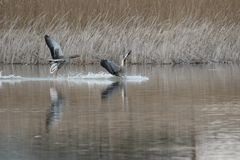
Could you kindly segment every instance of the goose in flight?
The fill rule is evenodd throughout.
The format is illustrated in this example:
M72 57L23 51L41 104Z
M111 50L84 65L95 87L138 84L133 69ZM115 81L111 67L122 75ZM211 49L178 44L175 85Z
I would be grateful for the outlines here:
M70 59L76 58L80 56L79 55L75 55L67 57L65 57L62 50L60 45L53 39L48 35L44 35L45 41L50 51L52 59L47 60L51 63L50 69L50 73L53 74L55 71L57 76L58 69L59 70L65 63L69 63Z
M125 63L127 58L131 53L132 51L130 50L127 54L123 56L121 60L120 65L118 65L115 63L109 60L103 59L103 61L102 59L100 63L102 67L106 69L110 74L120 77L124 76L125 72Z

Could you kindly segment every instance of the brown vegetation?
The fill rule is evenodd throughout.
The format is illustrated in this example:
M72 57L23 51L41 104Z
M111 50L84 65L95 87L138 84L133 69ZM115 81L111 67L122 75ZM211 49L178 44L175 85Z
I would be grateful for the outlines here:
M112 20L117 19L124 17L140 16L146 18L155 18L162 21L165 20L172 21L177 20L181 20L185 17L191 16L198 20L202 18L206 19L217 20L221 20L226 19L232 22L239 22L240 20L239 14L240 2L239 0L86 0L22 0L18 1L14 0L1 0L0 7L0 15L2 20L16 19L14 17L20 17L25 19L38 17L39 15L44 14L48 15L48 20L51 21L53 17L57 15L60 17L65 15L68 22L79 22L80 19L85 22L92 18L103 14L107 14L107 18Z
M5 63L26 63L28 64L47 63L47 58L50 54L45 45L43 37L45 33L53 36L56 40L60 41L66 55L78 54L82 56L76 62L80 64L98 63L100 58L111 58L117 60L120 54L125 50L131 49L133 53L130 60L131 63L155 63L159 64L168 63L198 63L221 62L238 62L240 50L240 29L239 24L240 16L240 1L236 0L119 0L64 0L58 1L52 0L46 1L32 0L10 1L2 0L0 10L1 21L0 38L0 62Z

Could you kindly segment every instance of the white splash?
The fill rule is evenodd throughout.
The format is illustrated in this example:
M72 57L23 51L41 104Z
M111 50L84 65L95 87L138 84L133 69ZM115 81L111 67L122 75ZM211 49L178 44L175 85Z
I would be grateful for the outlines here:
M17 80L24 78L20 76L10 75L3 76L2 74L2 70L0 73L0 80L4 80L13 79L19 79Z
M2 89L3 83L14 84L22 82L23 77L19 76L11 75L4 75L6 76L2 75L2 71L0 71L0 89L1 87Z
M79 80L92 81L92 80L97 81L106 81L104 80L113 81L118 81L123 80L129 82L141 82L149 80L149 78L144 76L139 75L133 76L117 77L110 74L101 72L97 73L94 73L90 72L86 74L82 74L68 75L67 78L68 80L72 80L75 79Z
M129 82L142 82L150 80L149 79L149 78L144 76L138 75L136 76L126 76L126 80Z
M137 83L146 81L150 78L139 75L137 76L128 76L122 77L124 78L114 76L110 74L101 72L97 73L94 73L90 72L86 74L79 73L75 74L63 75L59 75L56 77L23 77L15 75L5 75L4 77L0 71L0 82L5 82L12 83L10 82L34 81L51 81L64 82L68 82L76 84L82 84L86 83L90 85L98 84L99 85L106 85L110 84L115 81L119 81L123 80L127 82L133 82Z
M75 74L69 75L68 74L68 79L108 79L115 78L115 76L110 75L112 74L107 74L102 72L98 73L94 73L90 72L86 74L78 73L80 74L77 74L73 75Z

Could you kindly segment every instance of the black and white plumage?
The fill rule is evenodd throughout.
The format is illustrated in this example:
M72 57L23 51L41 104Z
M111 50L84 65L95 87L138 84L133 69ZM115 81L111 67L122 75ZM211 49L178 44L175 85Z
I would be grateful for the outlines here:
M51 62L50 72L51 74L57 71L62 67L65 62L63 52L60 45L53 39L49 37L51 36L46 35L44 36L45 40L45 41L50 51L52 59L49 59L50 64Z
M125 63L127 58L131 53L131 49L121 60L120 65L118 65L112 61L104 59L103 60L102 59L100 63L102 67L106 69L110 74L121 77L122 76L125 74Z
M64 64L69 62L70 60L71 59L79 57L79 55L75 55L67 57L65 57L62 50L60 45L52 38L48 35L44 35L45 41L50 51L52 59L49 59L50 64L51 62L50 72L52 75L55 71L57 75L57 72Z

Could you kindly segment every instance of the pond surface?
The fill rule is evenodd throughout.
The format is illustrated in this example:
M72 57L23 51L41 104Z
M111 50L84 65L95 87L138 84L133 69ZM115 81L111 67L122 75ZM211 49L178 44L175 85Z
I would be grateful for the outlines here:
M102 73L106 72L99 66L67 66L62 69L58 78L54 78L48 74L50 66L16 66L0 66L1 73L0 80L0 159L7 160L68 160L72 159L95 160L181 160L237 160L240 156L240 67L235 65L159 66L133 66L128 68L128 77L122 80Z

